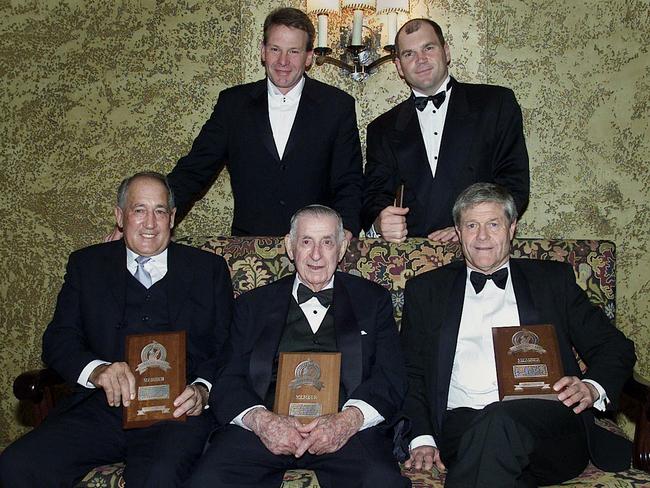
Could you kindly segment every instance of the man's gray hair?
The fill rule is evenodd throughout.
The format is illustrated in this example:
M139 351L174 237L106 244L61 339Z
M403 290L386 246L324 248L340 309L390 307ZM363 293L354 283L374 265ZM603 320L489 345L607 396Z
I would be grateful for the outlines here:
M144 178L152 179L160 182L167 190L167 198L168 210L171 210L175 208L175 202L173 193L166 176L160 173L152 171L147 171L145 172L140 172L124 179L119 186L117 194L117 206L124 210L126 209L126 200L129 187L132 182L137 179Z
M313 204L304 207L295 212L293 216L291 217L289 234L291 241L295 243L297 239L297 223L299 218L311 216L316 217L334 217L337 222L336 237L337 244L341 244L345 237L342 218L338 212L329 207L318 204Z
M464 190L458 197L455 202L452 212L454 223L458 227L460 224L462 213L466 210L482 203L491 202L503 205L504 212L509 225L517 219L518 215L516 206L512 196L504 187L492 183L480 182L471 185Z

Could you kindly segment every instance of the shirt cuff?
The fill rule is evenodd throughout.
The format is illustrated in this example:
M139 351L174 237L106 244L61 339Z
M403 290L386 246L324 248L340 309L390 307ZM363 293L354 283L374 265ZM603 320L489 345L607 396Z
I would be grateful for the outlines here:
M376 409L364 401L360 400L350 399L343 405L342 410L350 407L354 407L358 408L361 412L363 416L363 424L359 430L363 430L373 426L377 425L385 420L379 413Z
M594 386L599 394L599 398L593 404L593 408L594 408L600 411L605 411L610 402L604 389L599 383L593 380L589 379L584 379L583 382L588 383Z
M263 405L255 405L246 409L231 421L230 424L236 425L245 429L249 431L251 431L251 429L244 424L243 421L244 416L249 412L254 409L260 407L265 409L267 408Z
M96 367L103 364L110 364L112 363L101 360L93 360L84 367L79 376L77 381L81 386L92 389L96 388L94 384L89 381L90 376Z
M433 436L429 435L421 435L416 437L410 442L409 446L409 450L412 450L418 447L425 446L437 447Z

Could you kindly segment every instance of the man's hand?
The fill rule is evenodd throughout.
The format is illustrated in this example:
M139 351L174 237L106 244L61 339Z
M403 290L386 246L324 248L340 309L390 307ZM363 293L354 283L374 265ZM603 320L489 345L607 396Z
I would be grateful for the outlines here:
M392 206L388 206L381 211L374 223L375 230L387 241L397 243L404 242L408 233L407 229L405 216L409 211L408 207L404 208Z
M118 240L122 238L123 234L119 227L116 225L112 231L107 235L104 238L104 242L108 242Z
M441 242L458 242L458 236L456 232L455 227L451 226L452 227L448 227L434 231L427 236L430 240Z
M271 453L278 455L295 455L297 449L302 439L298 429L301 424L296 418L292 417L278 415L267 410L264 408L260 407L252 410L247 413L242 420L244 424L254 432L260 439Z
M104 390L109 405L119 407L122 402L127 407L135 397L135 379L127 363L123 362L116 362L111 364L102 364L96 367L89 376L89 381L95 386Z
M440 459L440 454L438 449L432 446L422 445L411 450L409 459L405 463L405 469L414 469L420 471L430 471L434 464L439 472L443 472L447 469Z
M595 387L590 383L586 383L574 376L564 376L553 385L553 389L559 393L558 398L561 402L568 407L576 406L572 410L577 414L593 406L594 402L599 399L599 394Z
M344 229L344 239L349 243L353 237L353 236L352 232L346 229Z
M209 395L207 388L198 384L190 384L192 385L187 385L183 392L175 399L173 403L176 408L173 413L174 418L178 418L185 414L189 416L197 416L201 414L205 405L207 404Z
M355 407L350 407L338 413L318 417L308 424L299 427L299 431L304 437L295 454L297 458L301 457L307 451L314 455L318 455L330 453L338 451L349 439L353 435L359 431L363 423L363 415L359 409Z

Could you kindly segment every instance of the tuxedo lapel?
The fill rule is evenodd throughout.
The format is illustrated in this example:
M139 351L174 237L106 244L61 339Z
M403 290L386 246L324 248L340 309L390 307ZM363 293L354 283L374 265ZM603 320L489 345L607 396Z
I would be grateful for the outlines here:
M251 352L249 371L253 387L260 398L264 399L271 381L273 363L286 321L290 302L292 298L291 293L295 275L291 275L277 282L274 288L274 292L268 299L266 310L260 315L264 318L259 328L256 341Z
M448 395L460 324L464 301L467 268L463 264L450 284L451 287L446 306L442 314L438 353L438 366L437 391L433 392L438 401L436 408L438 428L442 425L443 415L447 408Z
M170 328L187 327L187 324L176 324L177 318L188 297L191 287L193 277L193 273L191 263L180 251L179 246L170 241L168 249L168 268L166 278L168 299L167 297L169 320Z
M276 161L280 160L275 143L272 132L269 115L268 106L267 81L265 79L256 83L250 94L251 98L250 103L252 116L258 129L251 131L255 138L258 136L263 145Z
M334 310L334 320L338 350L341 352L342 361L341 366L341 381L345 387L345 391L349 394L355 390L361 382L362 378L362 357L361 332L353 311L351 299L345 287L340 278L335 278L334 283L334 293L332 303Z
M408 99L401 104L397 114L394 128L390 135L390 144L395 152L399 173L403 178L407 187L412 188L416 199L420 201L422 205L426 205L432 190L433 179L419 122L412 100Z
M102 263L103 268L100 272L100 276L106 276L109 290L118 312L119 321L116 327L124 327L124 312L126 304L126 284L129 271L126 266L126 247L124 241L120 239L119 243L115 243L103 262Z
M509 262L510 272L518 310L520 325L532 325L540 323L540 314L534 302L530 287L530 283L521 269L516 260L511 259Z

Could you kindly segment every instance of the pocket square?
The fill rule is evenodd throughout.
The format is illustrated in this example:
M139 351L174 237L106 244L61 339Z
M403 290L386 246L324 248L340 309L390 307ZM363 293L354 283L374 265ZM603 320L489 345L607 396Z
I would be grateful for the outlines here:
M367 332L365 330L361 330L361 335L367 335Z

